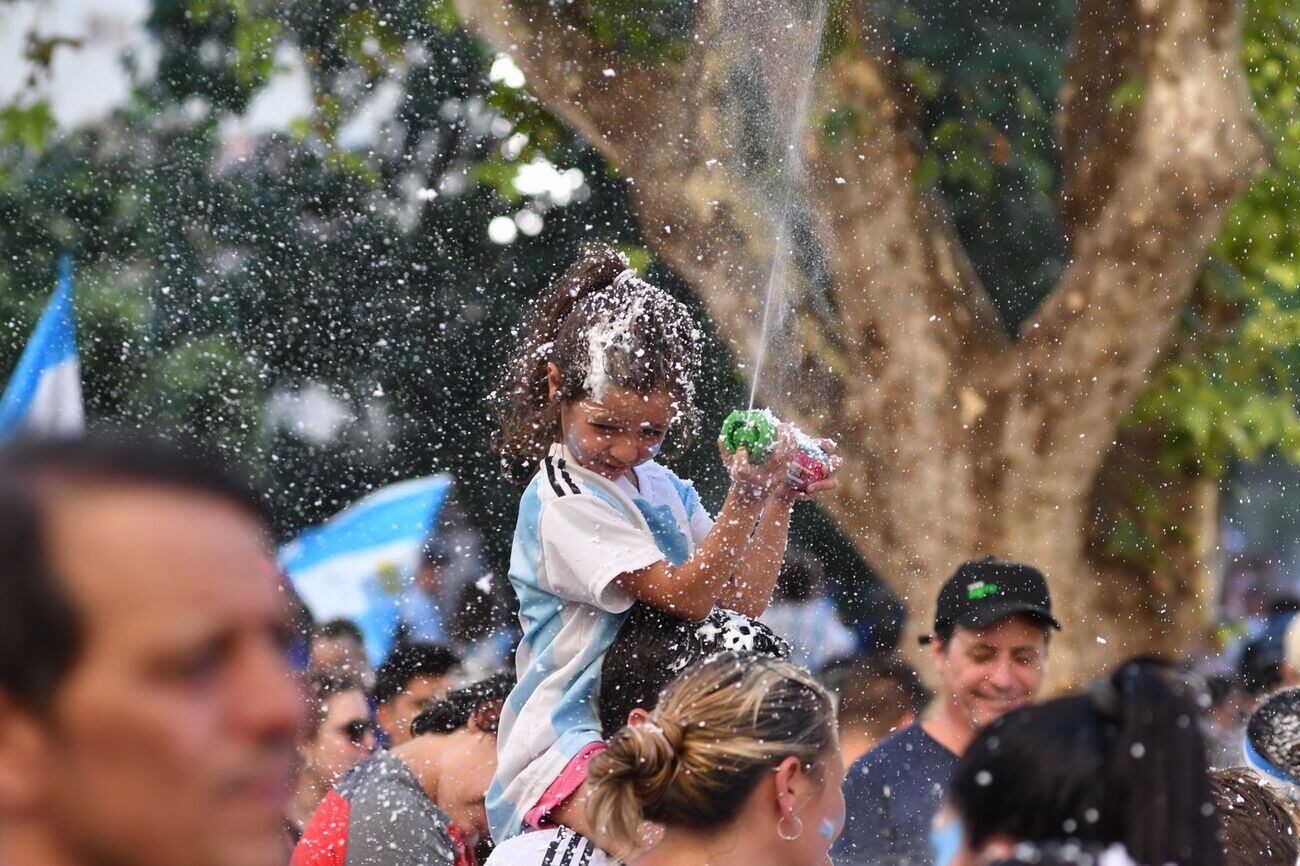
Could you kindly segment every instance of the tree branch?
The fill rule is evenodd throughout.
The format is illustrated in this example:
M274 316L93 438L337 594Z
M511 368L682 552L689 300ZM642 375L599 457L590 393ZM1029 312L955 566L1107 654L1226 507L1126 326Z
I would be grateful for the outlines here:
M454 4L467 29L486 43L511 56L526 75L528 85L549 110L566 122L615 164L623 167L631 154L645 145L636 140L641 129L655 129L657 114L670 109L665 96L676 92L681 69L668 64L646 64L601 46L562 17L553 4L540 0L454 0ZM626 122L631 105L645 113L633 125Z
M1169 339L1229 206L1263 167L1266 148L1248 92L1240 59L1240 4L1223 0L1126 0L1136 11L1135 50L1143 83L1129 141L1093 141L1091 166L1115 165L1113 182L1097 200L1081 208L1072 261L1059 285L1020 332L1017 422L1008 427L1007 451L1024 455L1069 455L1087 470L1099 466L1119 422L1148 383L1152 368ZM1100 95L1072 102L1084 112L1084 123L1095 126ZM1098 70L1087 58L1075 58L1072 73ZM1096 23L1095 7L1116 0L1087 0L1084 13ZM1128 16L1105 16L1114 27L1130 28ZM1095 93L1093 84L1075 82L1075 93ZM1090 436L1093 447L1077 447Z

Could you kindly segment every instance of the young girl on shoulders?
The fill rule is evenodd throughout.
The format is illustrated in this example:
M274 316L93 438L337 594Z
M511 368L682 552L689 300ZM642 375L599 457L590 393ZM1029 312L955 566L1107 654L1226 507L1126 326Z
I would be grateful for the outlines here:
M829 479L796 494L786 482L795 444L785 429L776 450L759 466L750 465L743 450L733 455L720 448L732 480L717 521L710 519L692 485L654 460L672 429L679 426L685 439L699 422L694 386L701 369L701 329L681 302L635 276L624 256L605 246L588 246L542 301L496 395L502 429L497 445L507 471L524 467L534 473L521 499L511 556L510 581L518 596L523 635L517 654L518 683L501 715L498 770L486 800L494 836L499 840L553 821L586 832L583 785L587 762L604 747L595 705L601 661L633 604L640 602L681 617L703 620L716 605L757 617L768 605L785 549L791 504L835 486Z

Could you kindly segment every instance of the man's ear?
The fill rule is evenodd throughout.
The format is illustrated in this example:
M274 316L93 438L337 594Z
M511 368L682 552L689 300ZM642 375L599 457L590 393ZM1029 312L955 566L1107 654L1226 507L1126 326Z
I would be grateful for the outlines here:
M557 365L552 362L548 362L547 369L548 395L551 400L554 400L562 385L562 377L561 372Z
M39 718L16 703L7 695L0 693L0 823L5 817L38 809L46 794L44 781L50 770L50 736Z
M631 710L628 717L627 724L634 726L639 726L647 722L650 714L648 710L640 707L636 707Z
M931 644L932 657L937 670L942 670L946 660L947 650L947 646L936 637Z

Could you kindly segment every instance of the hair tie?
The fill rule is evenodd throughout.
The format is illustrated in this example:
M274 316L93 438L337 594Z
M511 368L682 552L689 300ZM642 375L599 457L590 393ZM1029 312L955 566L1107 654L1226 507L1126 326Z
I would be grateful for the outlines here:
M611 284L612 288L620 288L629 281L636 278L636 271L632 268L627 268L615 277Z

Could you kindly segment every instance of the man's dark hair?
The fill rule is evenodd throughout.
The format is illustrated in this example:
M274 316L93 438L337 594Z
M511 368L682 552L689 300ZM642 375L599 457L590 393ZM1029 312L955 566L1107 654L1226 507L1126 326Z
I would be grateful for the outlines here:
M887 735L906 714L919 715L932 698L932 693L925 687L916 671L898 656L881 658L856 658L833 664L824 670L821 678L828 688L838 695L838 719L841 726L863 725L877 740Z
M813 555L805 551L790 549L787 553L781 565L775 590L775 599L796 602L803 602L814 598L821 593L824 582L825 570L823 564Z
M359 691L364 695L364 687L360 679L354 675L331 670L314 670L306 673L306 691L311 700L306 721L305 737L307 741L314 741L318 735L328 713L330 700L337 695L352 691Z
M1224 866L1294 866L1300 856L1300 844L1294 819L1286 805L1251 772L1241 768L1229 768L1211 772L1211 789L1214 805L1219 815L1223 832Z
M372 696L376 704L383 704L405 691L411 680L421 676L434 677L446 676L453 671L460 662L459 657L446 646L398 643L376 672Z
M312 635L313 638L329 639L346 638L353 640L359 645L365 646L363 635L358 625L350 619L340 617L329 620L317 626Z
M265 506L244 481L212 460L159 440L123 439L90 436L20 441L0 451L0 600L0 690L23 705L38 707L46 703L79 657L83 635L79 613L52 567L46 529L48 511L57 507L60 491L89 486L165 487L220 498L265 523Z
M464 727L472 717L477 717L479 729L496 733L502 706L517 681L513 672L502 672L491 677L450 692L441 700L419 714L412 722L411 735L417 737L427 733L442 734L450 733Z
M726 651L788 659L791 647L765 624L744 615L715 608L703 623L683 619L636 601L602 661L597 708L603 731L608 738L625 725L632 710L638 708L653 709L662 691L692 664Z

